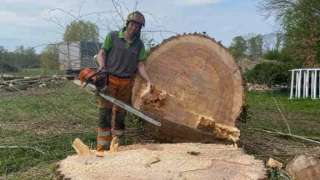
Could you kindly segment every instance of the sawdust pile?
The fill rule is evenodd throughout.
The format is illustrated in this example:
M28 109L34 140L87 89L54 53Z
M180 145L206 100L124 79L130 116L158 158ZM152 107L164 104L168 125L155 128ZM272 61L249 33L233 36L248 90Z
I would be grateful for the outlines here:
M118 152L110 153L106 153L105 158L98 158L93 155L83 156L74 155L66 158L58 163L58 167L56 171L60 179L92 179L96 180L109 179L125 180L142 179L219 179L260 179L265 178L265 174L266 170L262 161L253 159L255 157L245 154L241 149L230 145L185 143L183 144L160 144L134 145L128 146Z

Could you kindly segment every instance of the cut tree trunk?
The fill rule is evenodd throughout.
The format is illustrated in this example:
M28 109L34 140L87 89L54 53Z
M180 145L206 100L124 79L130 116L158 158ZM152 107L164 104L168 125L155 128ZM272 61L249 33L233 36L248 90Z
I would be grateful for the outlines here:
M235 127L236 121L240 115L243 103L243 89L241 73L233 58L226 49L212 39L206 36L197 34L191 34L173 37L152 49L150 54L146 62L146 70L149 75L154 86L151 94L141 97L147 84L137 75L133 91L133 106L158 120L162 122L162 127L159 128L147 125L147 130L161 140L175 142L210 142L216 139L230 140L234 142L239 139L240 131Z
M112 153L107 152L103 158L95 157L94 155L82 156L75 155L69 156L65 159L59 162L56 171L57 179L70 179L74 180L87 179L101 180L108 179L125 180L174 179L190 179L194 180L215 179L242 180L253 179L264 179L266 171L262 160L257 160L252 156L244 154L242 150L231 145L205 144L200 144L184 143L182 144L160 144L132 145L125 147L121 147L120 151Z
M294 179L299 180L319 180L320 176L320 157L307 155L301 155L297 156L288 163L286 167L286 170L290 176Z

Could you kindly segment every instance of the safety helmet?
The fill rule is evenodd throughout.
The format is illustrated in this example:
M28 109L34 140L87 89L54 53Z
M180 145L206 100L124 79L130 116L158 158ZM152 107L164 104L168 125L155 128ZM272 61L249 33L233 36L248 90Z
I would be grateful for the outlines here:
M145 19L144 15L140 12L139 11L135 11L131 13L130 13L127 18L126 23L127 26L129 22L132 21L133 21L142 25L143 26L145 26Z

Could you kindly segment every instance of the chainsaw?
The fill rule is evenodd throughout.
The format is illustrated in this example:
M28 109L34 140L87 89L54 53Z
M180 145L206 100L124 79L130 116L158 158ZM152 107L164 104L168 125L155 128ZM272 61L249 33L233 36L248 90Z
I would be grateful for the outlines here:
M146 115L135 108L115 98L104 93L102 93L102 90L106 88L106 84L107 72L103 69L96 72L95 71L94 69L88 68L84 68L84 69L80 71L79 77L79 81L74 81L74 83L82 87L82 88L86 88L90 90L95 92L103 98L112 103L123 109L136 115L141 118L147 122L157 126L161 126L161 123Z

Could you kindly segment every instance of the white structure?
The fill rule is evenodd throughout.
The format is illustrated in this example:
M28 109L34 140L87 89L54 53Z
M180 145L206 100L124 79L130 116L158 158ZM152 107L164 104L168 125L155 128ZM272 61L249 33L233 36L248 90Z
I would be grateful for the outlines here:
M290 95L290 99L298 98L307 98L311 97L313 99L319 99L320 97L320 68L307 68L303 69L296 69L290 70L291 72L291 82Z
M63 42L58 44L59 54L59 58L60 70L73 71L77 71L85 67L95 67L95 64L93 60L93 56L98 53L99 50L101 46L101 43L94 42L80 41L82 42L79 41L75 42Z

